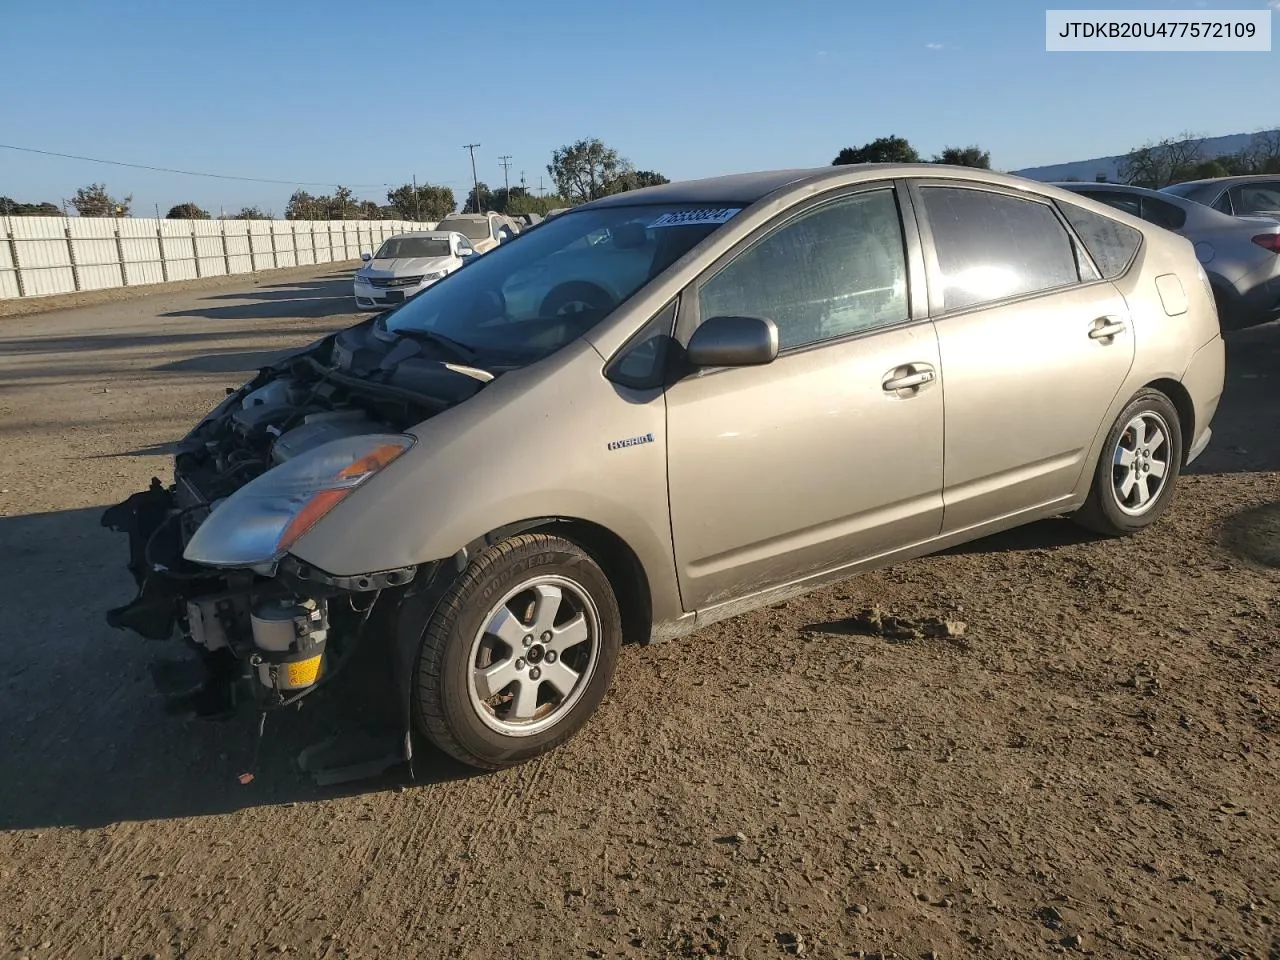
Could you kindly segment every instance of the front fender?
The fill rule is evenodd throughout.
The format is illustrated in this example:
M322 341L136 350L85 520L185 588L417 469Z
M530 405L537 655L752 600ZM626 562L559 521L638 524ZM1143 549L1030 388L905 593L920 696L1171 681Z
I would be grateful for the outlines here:
M469 400L413 428L419 442L398 461L334 509L294 545L295 556L334 575L353 575L446 559L498 529L548 517L583 520L609 530L631 548L643 566L653 595L655 621L679 615L667 496L665 398L661 390L635 391L612 384L602 376L603 359L587 343L580 341L528 368L503 375Z

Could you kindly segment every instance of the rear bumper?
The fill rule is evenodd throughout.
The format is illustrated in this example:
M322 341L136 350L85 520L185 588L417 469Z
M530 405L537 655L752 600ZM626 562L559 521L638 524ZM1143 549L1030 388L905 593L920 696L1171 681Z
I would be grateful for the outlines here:
M1194 354L1182 378L1182 384L1187 390L1192 402L1194 418L1192 437L1184 438L1188 448L1185 460L1188 464L1202 453L1207 446L1211 436L1210 426L1220 403L1225 379L1225 346L1221 337L1214 337Z
M1275 263L1250 273L1222 292L1226 294L1225 315L1221 318L1223 329L1236 329L1257 325L1280 317L1280 257L1275 257Z

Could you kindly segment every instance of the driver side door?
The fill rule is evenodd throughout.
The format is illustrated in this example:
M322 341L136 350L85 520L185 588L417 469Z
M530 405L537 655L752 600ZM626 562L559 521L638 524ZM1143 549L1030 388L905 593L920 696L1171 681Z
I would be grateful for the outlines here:
M682 297L681 340L686 343L697 323L715 315L768 317L778 327L780 351L768 365L698 370L667 388L667 429L670 514L678 578L684 609L700 611L937 536L942 526L943 384L937 337L920 296L909 298L909 262L922 276L923 266L907 197L883 183L808 204L730 253Z

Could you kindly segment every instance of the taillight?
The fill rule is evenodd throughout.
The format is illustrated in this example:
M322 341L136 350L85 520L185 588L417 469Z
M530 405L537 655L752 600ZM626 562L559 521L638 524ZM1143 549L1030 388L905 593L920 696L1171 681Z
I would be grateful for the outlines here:
M1254 236L1252 242L1276 254L1280 255L1280 233L1273 233Z

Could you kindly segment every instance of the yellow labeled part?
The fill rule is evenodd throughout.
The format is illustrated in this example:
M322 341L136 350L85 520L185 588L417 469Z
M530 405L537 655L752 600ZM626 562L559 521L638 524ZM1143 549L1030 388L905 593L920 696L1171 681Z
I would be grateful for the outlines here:
M322 657L318 656L306 660L287 663L287 685L291 688L308 686L316 682L319 675Z

